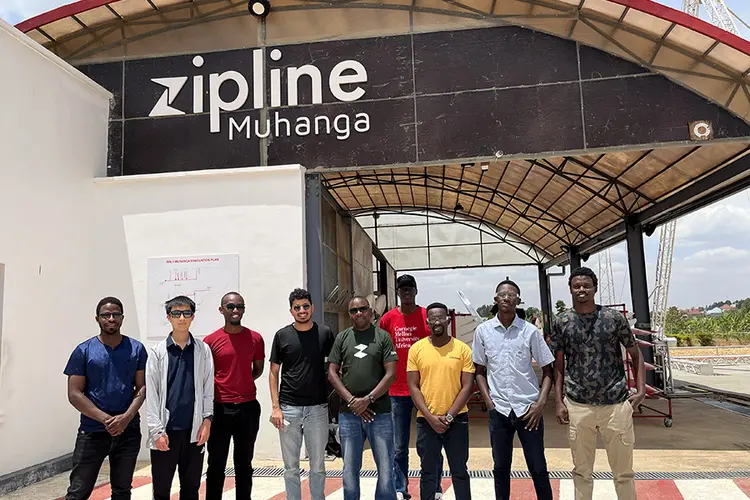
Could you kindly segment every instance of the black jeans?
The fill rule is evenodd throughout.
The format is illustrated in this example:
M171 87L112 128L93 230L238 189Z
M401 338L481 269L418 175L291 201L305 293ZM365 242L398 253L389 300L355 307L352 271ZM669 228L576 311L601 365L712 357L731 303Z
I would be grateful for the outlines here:
M443 448L447 458L451 474L454 494L457 500L471 500L470 481L467 466L469 451L468 413L463 413L458 415L445 433L439 434L433 429L425 419L421 417L417 419L417 451L421 461L420 498L424 499L433 498L440 480L437 473Z
M95 486L100 469L105 458L109 455L110 469L110 480L112 492L111 500L130 500L133 477L141 442L140 426L136 423L127 427L121 435L113 438L107 431L97 432L91 432L79 431L77 437L73 454L73 467L70 474L70 483L65 500L85 500L89 498Z
M169 451L150 450L154 500L169 500L171 495L171 487L176 468L178 471L180 482L180 500L199 500L199 493L203 464L203 446L198 447L196 443L190 443L191 430L167 431Z
M252 482L253 469L252 464L255 443L259 429L261 408L257 400L241 403L214 403L214 418L208 443L208 465L206 481L206 500L222 500L226 464L229 452L230 440L234 439L234 457L236 500L251 500Z
M512 410L508 418L494 409L490 411L489 431L494 463L494 481L496 500L510 500L510 478L514 436L517 431L522 446L528 469L533 480L536 495L539 500L552 500L553 496L544 451L544 423L541 419L537 430L525 430L526 422L517 417Z

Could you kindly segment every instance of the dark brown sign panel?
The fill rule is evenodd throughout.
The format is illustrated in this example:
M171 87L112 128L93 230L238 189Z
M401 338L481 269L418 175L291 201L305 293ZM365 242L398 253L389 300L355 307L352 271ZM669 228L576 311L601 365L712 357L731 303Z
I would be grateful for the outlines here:
M156 58L84 66L79 69L114 93L110 130L110 175L120 175L297 163L310 167L343 167L449 161L496 154L530 154L691 140L690 122L710 121L714 138L750 136L749 126L723 109L660 76L638 66L576 43L514 26L483 29L313 43Z

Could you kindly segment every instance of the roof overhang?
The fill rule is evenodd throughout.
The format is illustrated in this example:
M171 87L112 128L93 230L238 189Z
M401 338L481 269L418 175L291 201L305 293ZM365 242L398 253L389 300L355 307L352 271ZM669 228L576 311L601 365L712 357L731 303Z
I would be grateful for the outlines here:
M525 255L520 260L552 266L566 261L564 246L576 245L581 252L592 253L625 239L625 221L651 228L750 186L750 141L746 136L733 139L696 142L644 144L532 156L514 155L493 162L491 158L468 158L458 161L318 170L339 206L356 214L370 214L379 210L432 213L486 226L476 227ZM273 0L273 11L264 24L265 45L312 42L333 38L352 38L409 33L416 26L391 26L386 10L433 20L418 29L435 31L492 26L517 25L578 42L632 62L664 76L750 123L750 42L693 17L649 0L444 0L382 0ZM246 0L81 0L20 23L17 27L62 57L73 62L130 59L127 49L114 58L111 48L160 37L166 33L234 18L249 18ZM368 17L372 29L343 34L335 31L335 23L316 17L341 11L356 12ZM309 24L303 36L287 26L299 26L300 22Z

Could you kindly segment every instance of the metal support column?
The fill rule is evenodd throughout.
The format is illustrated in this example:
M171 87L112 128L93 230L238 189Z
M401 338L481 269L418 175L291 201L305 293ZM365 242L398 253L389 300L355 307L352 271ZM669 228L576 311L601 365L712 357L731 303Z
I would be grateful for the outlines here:
M575 268L581 267L581 255L577 246L570 246L568 252L569 259L570 263L570 267L571 273Z
M382 294L387 296L388 290L388 275L386 261L378 259L379 263L378 276L378 291Z
M648 331L651 327L648 290L646 272L646 266L643 239L643 231L641 223L628 220L626 224L626 236L631 293L633 309L633 313L636 319L635 328ZM653 363L654 359L653 348L649 346L640 348L646 362ZM646 383L654 386L654 372L647 372ZM653 336L649 335L642 340L652 341Z
M641 224L628 222L626 226L626 235L631 293L633 309L632 310L636 319L636 328L650 330L650 311L648 299L648 293L646 273L646 267L643 242L643 233Z
M552 309L549 278L543 264L538 264L538 274L540 294L541 309L542 311L544 322L544 331L545 335L549 335L551 332L551 325Z
M313 174L307 173L305 177L305 214L306 236L306 285L315 306L312 319L320 325L324 324L324 305L323 272L322 219L322 199L323 187L321 181L320 174Z

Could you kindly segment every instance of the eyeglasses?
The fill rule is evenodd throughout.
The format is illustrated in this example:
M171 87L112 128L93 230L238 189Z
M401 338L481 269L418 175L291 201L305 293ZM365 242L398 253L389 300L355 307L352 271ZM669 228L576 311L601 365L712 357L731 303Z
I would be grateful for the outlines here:
M237 304L229 303L224 305L224 308L230 311L234 311L235 309L240 310L244 310L245 308L245 304Z
M311 304L306 304L308 303L301 305L298 304L293 306L293 310L297 312L301 311L299 310L304 310L306 311L310 310L311 306Z
M122 319L123 315L123 313L119 312L106 312L98 314L98 317L102 319L106 319L113 318L117 320Z
M495 296L495 297L502 298L512 298L510 299L518 298L518 294L514 292L498 292Z
M168 314L173 318L180 318L178 317L183 316L186 318L191 318L194 314L192 310L173 310Z
M371 307L367 306L359 306L361 307L351 308L348 311L350 315L354 315L358 313L358 312L365 313L369 311Z
M447 317L437 317L435 318L427 318L427 320L426 320L428 324L441 324L446 322L447 321Z

